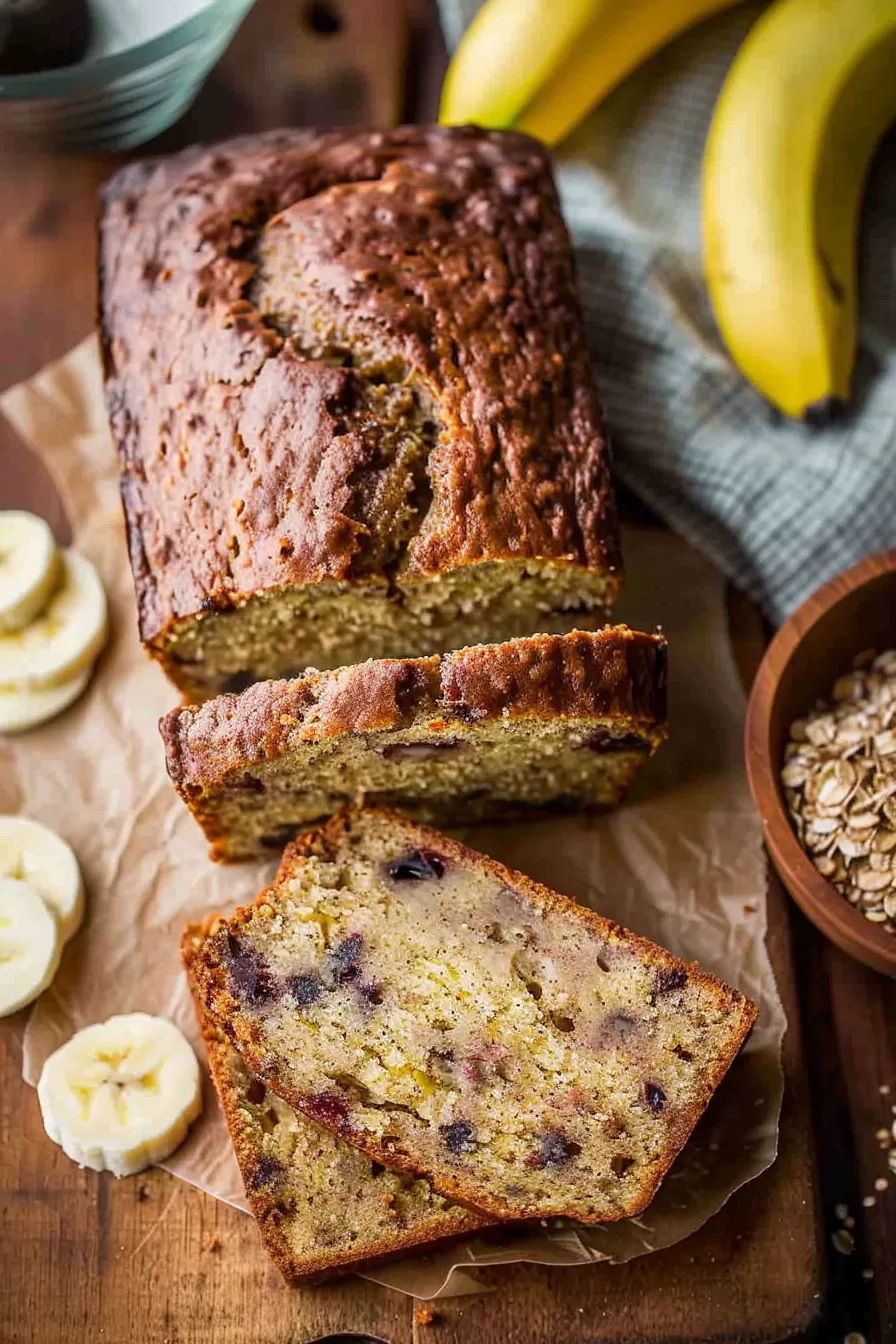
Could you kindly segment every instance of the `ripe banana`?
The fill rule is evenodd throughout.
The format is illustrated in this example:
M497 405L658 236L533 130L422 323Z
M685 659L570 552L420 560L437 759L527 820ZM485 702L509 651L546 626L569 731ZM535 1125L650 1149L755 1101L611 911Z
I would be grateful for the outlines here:
M472 122L491 127L515 127L551 144L557 144L599 102L630 73L673 38L717 11L733 6L736 0L568 0L562 5L550 0L487 0L463 36L446 75L439 117L445 125Z
M465 32L447 72L441 96L440 119L445 124L475 123L495 127L508 127L580 40L598 6L594 0L568 0L560 6L550 0L486 0Z
M70 845L53 831L38 822L15 815L0 816L0 879L12 878L27 883L43 900L57 920L61 942L67 941L79 927L83 916L84 890L78 861Z
M0 635L0 686L30 689L53 686L76 677L95 659L105 641L107 629L107 611L105 593L98 575L91 563L74 550L63 552L61 582L42 613L23 629Z
M58 966L61 950L61 940L55 918L36 890L24 881L4 877L0 882L0 1003L0 1017L10 1014L34 1000L51 981Z
M856 343L856 243L862 188L874 146L896 113L896 0L778 0L758 20L734 61L716 107L705 154L703 177L704 262L708 289L719 327L732 358L761 393L786 414L821 423L848 397Z
M81 1030L47 1059L38 1084L38 1096L46 1133L79 1165L124 1176L137 1173L169 1156L182 1142L202 1106L201 1076L196 1056L181 1032L167 1020L140 1013L116 1016Z
M0 511L0 633L23 629L47 606L60 574L59 553L51 530L43 519L23 511Z
M0 735L26 731L54 718L78 699L91 679L92 666L72 678L52 686L32 689L0 686Z

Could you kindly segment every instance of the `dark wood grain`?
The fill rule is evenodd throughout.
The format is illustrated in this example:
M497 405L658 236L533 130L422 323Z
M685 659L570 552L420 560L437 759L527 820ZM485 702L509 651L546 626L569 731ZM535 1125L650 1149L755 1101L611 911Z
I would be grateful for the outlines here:
M790 725L820 699L828 696L835 680L851 667L854 655L870 647L879 650L896 646L896 549L865 559L818 590L783 623L766 652L755 678L748 708L745 741L747 771L771 855L782 881L804 912L835 944L874 969L896 978L896 938L854 909L819 872L797 841L786 810L780 776Z
M123 1182L77 1170L43 1135L35 1094L21 1082L17 1041L23 1014L0 1028L0 1341L42 1344L155 1341L188 1344L282 1341L298 1344L335 1331L365 1332L394 1344L502 1344L720 1340L841 1339L848 1329L863 1330L871 1344L896 1340L896 1293L888 1248L896 1244L895 1195L863 1212L860 1201L884 1166L873 1134L896 1101L895 986L843 957L796 914L774 880L769 891L770 944L791 1026L784 1045L788 1081L778 1163L686 1244L622 1267L550 1270L524 1265L488 1274L493 1293L436 1303L434 1325L415 1324L411 1301L356 1279L294 1293L284 1289L261 1251L251 1220L157 1171ZM162 139L160 149L309 116L335 120L364 86L365 119L388 120L399 91L400 32L377 0L335 0L348 14L364 11L358 26L348 22L327 53L298 27L305 7L282 0L261 0L190 115ZM93 220L95 188L114 165L111 160L49 160L0 145L0 230L6 259L0 333L0 379L4 386L31 374L86 335L93 321ZM63 539L66 519L46 477L0 421L0 506L30 505L50 517ZM432 116L443 59L427 0L416 0L410 7L407 116ZM834 1291L825 1297L826 1258L817 1220L813 1127L817 1135L825 1210L845 1198L858 1219L856 1256L828 1260ZM760 622L746 602L731 600L732 641L749 681L766 641ZM351 50L352 34L364 33L363 50ZM868 1264L877 1272L872 1282L860 1275Z

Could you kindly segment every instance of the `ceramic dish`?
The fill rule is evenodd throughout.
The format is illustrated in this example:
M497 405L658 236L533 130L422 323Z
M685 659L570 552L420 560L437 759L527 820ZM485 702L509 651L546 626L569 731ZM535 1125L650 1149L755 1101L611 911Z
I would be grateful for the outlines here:
M0 129L61 149L122 150L143 143L171 125L191 105L210 70L226 48L254 0L211 0L196 13L153 37L107 54L90 55L75 63L45 72L0 76Z

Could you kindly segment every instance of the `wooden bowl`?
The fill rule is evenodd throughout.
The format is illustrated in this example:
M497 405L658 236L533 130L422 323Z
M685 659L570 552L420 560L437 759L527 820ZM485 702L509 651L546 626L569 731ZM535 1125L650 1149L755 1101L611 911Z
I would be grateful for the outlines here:
M761 817L768 849L785 887L810 920L844 951L877 970L896 978L896 937L865 918L819 873L798 842L787 812L780 775L791 722L805 715L819 698L828 699L836 678L850 670L854 656L867 649L883 650L896 647L896 548L869 557L822 586L782 625L766 652L755 679L748 707L745 735L746 766L751 791Z

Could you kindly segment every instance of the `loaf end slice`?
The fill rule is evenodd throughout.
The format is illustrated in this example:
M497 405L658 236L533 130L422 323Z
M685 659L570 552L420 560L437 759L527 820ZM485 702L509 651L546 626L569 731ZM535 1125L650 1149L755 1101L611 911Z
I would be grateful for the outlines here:
M594 632L542 635L425 658L374 661L285 681L261 682L243 692L172 711L161 722L169 774L210 841L214 859L233 860L278 852L298 831L361 798L373 805L395 806L424 823L456 824L529 815L535 809L595 809L618 803L633 777L666 735L666 638L617 626Z
M754 1024L756 1009L740 992L576 903L438 833L387 811L349 809L288 847L276 880L253 904L213 923L194 958L198 994L253 1070L282 1098L376 1160L394 1169L426 1175L438 1192L496 1218L526 1218L563 1215L593 1224L633 1216L646 1207Z
M194 958L203 938L199 926L189 926L183 935L182 953L213 1080L235 1150L250 1207L266 1250L287 1280L294 1282L317 1280L357 1270L376 1261L426 1249L490 1226L489 1220L438 1195L424 1179L390 1171L288 1105L253 1074L199 998L194 982Z

